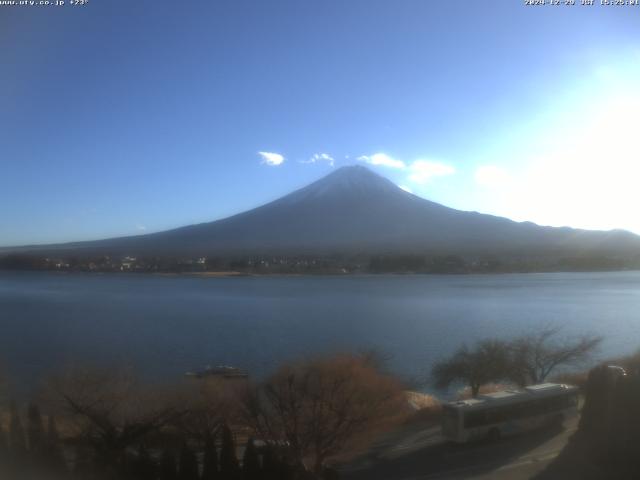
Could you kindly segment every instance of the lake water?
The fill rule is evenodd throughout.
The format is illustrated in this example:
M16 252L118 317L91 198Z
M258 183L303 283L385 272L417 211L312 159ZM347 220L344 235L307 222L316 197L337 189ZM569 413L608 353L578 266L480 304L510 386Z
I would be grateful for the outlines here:
M563 324L566 336L586 332L606 335L600 356L631 353L640 347L640 272L574 273L447 276L250 277L212 278L126 274L79 274L0 272L0 360L16 384L32 387L43 375L72 363L130 364L149 377L169 379L181 376L187 370L211 364L227 364L245 367L257 376L272 371L280 361L320 352L377 347L392 355L391 368L402 375L416 377L425 374L433 361L451 353L462 343L490 336L510 337L547 324Z

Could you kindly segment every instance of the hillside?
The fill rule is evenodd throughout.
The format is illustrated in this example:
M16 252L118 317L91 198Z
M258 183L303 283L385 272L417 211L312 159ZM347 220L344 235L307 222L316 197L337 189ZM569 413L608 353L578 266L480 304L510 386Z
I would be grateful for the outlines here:
M341 168L303 188L263 206L220 220L152 234L95 241L10 249L4 250L63 255L141 255L172 256L333 254L446 254L527 258L591 255L637 256L640 252L640 237L625 231L590 231L567 228L544 227L528 222L521 223L490 215L456 210L427 200L402 190L389 180L360 165Z

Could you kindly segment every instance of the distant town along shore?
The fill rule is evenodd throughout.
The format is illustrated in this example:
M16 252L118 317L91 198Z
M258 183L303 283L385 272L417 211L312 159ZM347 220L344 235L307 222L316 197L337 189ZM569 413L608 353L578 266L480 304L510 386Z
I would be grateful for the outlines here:
M79 272L99 272L181 274L196 274L202 276L232 276L270 274L379 274L384 273L453 274L512 273L571 271L615 271L640 269L640 259L634 260L609 256L584 256L552 258L535 257L526 259L514 257L468 257L450 254L384 254L380 255L354 254L313 255L309 254L291 255L203 256L198 257L122 256L43 256L26 253L12 253L0 257L0 269L9 270Z

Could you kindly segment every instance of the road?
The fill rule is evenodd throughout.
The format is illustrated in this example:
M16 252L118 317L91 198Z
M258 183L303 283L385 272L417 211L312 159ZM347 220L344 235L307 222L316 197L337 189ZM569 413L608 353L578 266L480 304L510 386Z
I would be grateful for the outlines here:
M463 479L486 480L522 480L529 479L544 469L558 454L565 446L569 438L577 429L578 417L566 421L563 429L546 429L506 438L493 442L479 442L466 445L460 445L444 442L437 428L425 429L407 429L389 436L373 446L367 454L341 469L343 477L347 480L452 480Z

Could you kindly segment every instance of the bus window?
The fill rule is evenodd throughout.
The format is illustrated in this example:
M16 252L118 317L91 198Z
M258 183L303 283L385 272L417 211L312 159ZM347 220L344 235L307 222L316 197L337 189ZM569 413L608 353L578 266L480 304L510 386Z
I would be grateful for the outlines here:
M464 428L473 428L481 426L487 424L486 412L481 410L482 411L473 411L465 413L464 422Z
M442 426L444 436L454 437L457 435L459 426L459 412L457 409L447 406L443 407Z

